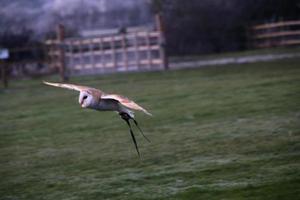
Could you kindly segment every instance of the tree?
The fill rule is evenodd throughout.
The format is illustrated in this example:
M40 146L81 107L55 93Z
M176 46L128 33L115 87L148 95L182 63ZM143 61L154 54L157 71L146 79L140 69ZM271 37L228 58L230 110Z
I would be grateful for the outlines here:
M196 54L203 53L215 53L229 51L242 50L246 48L246 32L248 27L253 23L269 21L275 21L283 19L298 19L300 11L299 8L300 4L298 0L251 0L247 1L233 0L191 0L187 1L177 0L152 0L151 3L152 12L161 12L165 21L167 41L167 50L169 54L174 55Z

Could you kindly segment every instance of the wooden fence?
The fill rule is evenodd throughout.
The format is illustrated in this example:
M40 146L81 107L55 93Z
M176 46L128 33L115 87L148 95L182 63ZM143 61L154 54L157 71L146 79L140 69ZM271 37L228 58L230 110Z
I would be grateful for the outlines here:
M158 70L167 69L168 65L165 53L164 44L164 34L161 27L159 17L158 20L158 25L155 29L116 34L107 36L99 36L88 38L64 38L64 31L62 25L58 29L58 35L56 40L50 40L46 41L51 65L60 69L61 75L65 80L69 75L80 74L90 74L111 72L124 71L153 70Z
M299 20L297 21L282 21L274 23L271 23L256 25L250 28L250 46L257 48L265 48L281 46L300 45L300 22Z

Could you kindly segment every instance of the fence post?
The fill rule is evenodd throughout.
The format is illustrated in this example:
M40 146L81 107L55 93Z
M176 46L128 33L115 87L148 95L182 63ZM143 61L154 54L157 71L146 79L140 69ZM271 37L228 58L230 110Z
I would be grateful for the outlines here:
M103 37L98 38L100 39L99 46L100 53L101 65L101 70L105 70L107 60L106 62L105 57L105 52L104 45L104 41Z
M127 50L126 37L126 33L122 33L122 46L123 58L123 62L125 65L126 71L128 71L128 59Z
M152 55L151 51L150 36L149 32L147 29L145 40L146 38L147 52L148 68L151 69L152 67Z
M138 70L140 67L140 60L139 49L139 45L138 34L136 31L134 34L134 42L135 52L134 50L135 55L135 59L137 67Z
M115 37L113 34L110 38L111 42L110 40L111 50L111 56L113 64L114 71L117 71L117 64L116 57L115 42Z
M0 65L1 69L1 73L2 77L1 77L2 79L4 88L7 88L8 86L8 78L7 69L5 61L1 61L0 59L0 64L3 64L1 65L3 66Z
M89 46L90 60L91 66L93 71L95 71L95 55L93 46L94 46L92 37L89 41Z
M57 36L59 56L58 55L59 63L59 71L61 78L62 81L64 82L68 81L68 78L65 71L65 51L64 47L65 31L64 26L61 24L60 23L57 27Z
M165 28L162 17L160 13L159 13L155 15L156 26L160 36L159 35L160 43L160 56L162 60L164 69L167 70L169 69L168 62L168 60L166 52L166 41L165 32Z
M68 46L69 44L69 65L73 67L74 67L74 62L75 64L73 54L74 51L73 42L74 41L70 40Z

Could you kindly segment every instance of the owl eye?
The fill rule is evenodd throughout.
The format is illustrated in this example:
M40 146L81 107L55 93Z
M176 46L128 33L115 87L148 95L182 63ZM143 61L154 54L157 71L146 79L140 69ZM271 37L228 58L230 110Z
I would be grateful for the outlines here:
M84 100L87 99L88 96L84 96L83 98Z

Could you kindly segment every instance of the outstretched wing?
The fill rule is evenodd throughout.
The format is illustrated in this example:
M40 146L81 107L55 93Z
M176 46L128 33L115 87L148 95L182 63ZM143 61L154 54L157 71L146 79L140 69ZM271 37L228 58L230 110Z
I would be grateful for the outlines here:
M54 83L43 81L44 84L56 87L65 88L67 89L79 91L79 92L92 89L92 90L96 90L96 89L84 86L81 86L72 84L58 83Z
M94 88L83 86L72 84L58 83L54 83L43 81L44 84L56 87L64 88L72 90L75 90L80 92L84 91L89 93L98 99L100 99L101 95L102 95L102 91L99 90Z
M134 110L142 111L146 114L152 116L152 114L148 112L148 111L137 104L133 101L129 99L126 97L120 95L114 94L102 94L101 99L112 99L117 101L126 107Z

